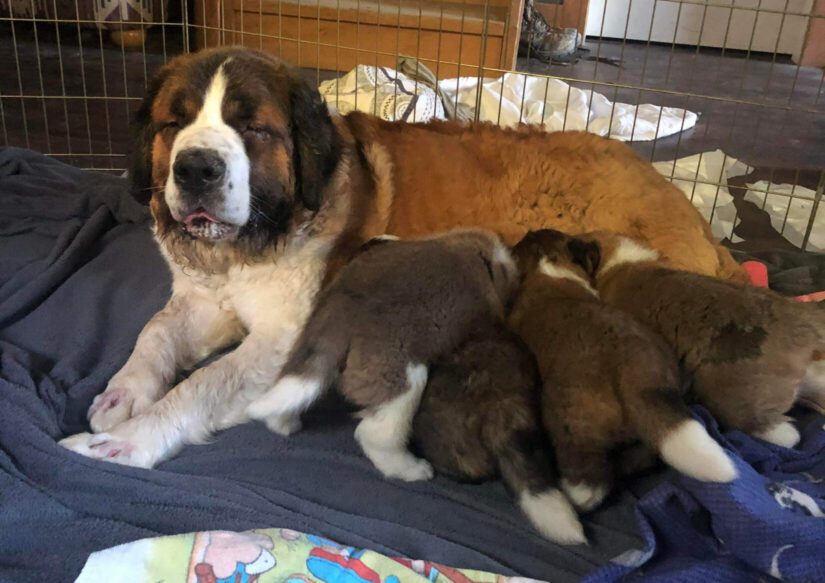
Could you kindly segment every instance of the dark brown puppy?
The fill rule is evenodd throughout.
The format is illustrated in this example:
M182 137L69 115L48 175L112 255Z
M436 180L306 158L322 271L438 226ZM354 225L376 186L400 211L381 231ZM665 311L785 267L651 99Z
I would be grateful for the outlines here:
M658 259L658 253L629 238L607 233L594 233L583 238L596 243L601 255L586 265L604 301L628 312L661 334L673 347L686 372L692 375L694 397L710 410L724 426L741 430L781 446L792 447L799 441L799 433L785 415L800 396L825 405L825 378L816 374L817 362L825 358L825 307L814 304L795 303L768 290L725 282L712 278L667 268Z
M502 321L504 307L517 282L516 269L508 250L492 232L466 230L421 240L370 242L320 295L318 302L272 390L250 405L248 412L252 418L265 419L272 430L287 433L295 427L284 427L283 420L293 418L312 404L340 373L340 390L347 399L365 409L355 435L367 456L385 476L409 480L430 479L432 467L406 450L411 424L427 381L428 366L438 357L453 351L476 326Z
M584 511L595 507L606 495L613 477L611 458L616 449L640 441L655 449L665 462L683 473L700 480L726 482L735 479L737 470L722 448L711 438L682 401L678 367L666 342L626 313L600 302L582 267L593 261L596 248L556 231L544 230L529 233L512 251L525 280L510 317L511 328L522 337L537 359L543 383L542 398L543 423L553 442L562 479L561 484L571 501Z
M431 462L437 472L459 480L480 481L500 476L532 524L547 538L563 544L577 544L586 542L581 523L567 498L556 488L558 483L552 448L541 425L539 400L540 378L533 356L520 340L502 324L480 328L455 352L435 362L430 370L429 380L413 424L413 439L424 458Z

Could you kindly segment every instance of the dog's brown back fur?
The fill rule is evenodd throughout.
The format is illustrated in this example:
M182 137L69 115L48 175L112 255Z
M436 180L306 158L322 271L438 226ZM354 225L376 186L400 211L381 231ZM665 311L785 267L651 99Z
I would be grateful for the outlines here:
M373 224L369 237L388 232L402 237L426 234L462 226L476 226L497 232L512 245L528 231L549 227L572 233L605 229L638 237L662 253L676 267L745 282L746 276L727 250L714 241L708 225L681 191L664 179L650 164L640 159L627 145L583 132L548 133L539 129L505 130L489 124L461 125L451 121L422 124L392 123L356 111L343 119L358 143L374 178L375 190L371 197L369 221Z

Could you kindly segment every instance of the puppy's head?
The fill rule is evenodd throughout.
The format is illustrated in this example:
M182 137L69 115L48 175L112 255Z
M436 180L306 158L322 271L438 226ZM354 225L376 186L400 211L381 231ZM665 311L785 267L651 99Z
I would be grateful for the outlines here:
M340 154L339 141L328 111L315 88L302 79L297 71L263 53L240 49L218 49L182 56L171 61L155 76L135 120L135 148L130 171L135 198L144 203L150 203L160 236L177 233L210 245L250 238L267 244L284 233L297 211L316 211L321 207L324 188L337 165Z
M547 272L550 268L560 273L570 273L591 285L601 262L601 253L599 244L595 240L569 236L559 231L551 229L542 229L528 232L521 241L514 246L513 255L523 278L537 271Z

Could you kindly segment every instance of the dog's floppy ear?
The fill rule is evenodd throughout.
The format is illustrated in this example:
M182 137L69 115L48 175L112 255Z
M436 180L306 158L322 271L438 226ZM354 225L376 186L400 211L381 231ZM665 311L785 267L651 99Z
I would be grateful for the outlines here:
M149 203L152 195L152 148L155 132L152 121L152 108L156 97L168 76L167 70L162 69L151 81L140 107L132 121L133 148L129 166L129 175L132 195L138 202L145 205Z
M296 181L296 195L306 209L316 212L321 207L323 191L339 160L341 147L338 135L332 121L326 104L321 97L317 89L301 78L299 73L295 73L295 77L290 90L291 128L294 151L294 162Z
M601 260L601 252L599 244L594 241L588 241L574 237L569 240L567 247L573 262L583 268L589 277L594 277L599 267Z

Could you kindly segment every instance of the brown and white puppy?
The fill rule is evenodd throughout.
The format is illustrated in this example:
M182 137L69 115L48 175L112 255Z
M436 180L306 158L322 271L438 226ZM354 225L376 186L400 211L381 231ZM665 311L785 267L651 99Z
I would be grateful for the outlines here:
M432 123L424 124L391 123L360 113L331 117L314 84L305 81L299 70L261 52L237 48L220 48L176 57L160 70L151 83L135 121L135 145L130 174L136 199L149 205L155 222L155 236L173 275L172 295L165 307L145 325L128 360L92 404L87 415L95 435L81 434L63 441L62 445L95 459L151 467L186 444L202 441L213 431L246 421L245 406L273 383L322 286L362 243L377 235L422 236L462 226L476 226L494 230L513 243L529 229L553 227L576 232L605 229L631 233L658 248L672 265L726 278L745 276L726 250L713 241L708 225L683 194L624 144L581 132L547 133L540 129L507 130L487 124ZM239 347L173 386L180 372L233 343Z
M593 275L603 300L629 313L662 335L674 349L684 369L692 378L692 392L695 399L709 409L724 427L738 429L779 445L792 448L799 440L799 433L785 415L800 396L825 405L825 379L816 374L817 364L825 358L825 305L792 302L769 290L739 285L692 273L670 269L659 261L658 253L629 238L608 233L596 233L582 237L596 246L587 270Z
M609 490L614 470L611 460L616 450L639 441L654 449L666 463L685 474L704 481L727 482L737 478L735 466L720 446L712 439L683 402L678 365L665 341L624 312L600 302L581 265L588 265L595 260L596 247L552 230L530 232L513 248L513 255L524 277L523 285L510 316L510 326L525 341L536 357L542 378L542 417L556 452L562 487L574 504L583 510L592 509L601 502Z
M427 382L428 367L435 359L454 350L474 327L504 319L504 307L518 280L510 253L495 235L481 231L459 231L424 240L371 242L341 271L333 282L323 291L274 388L249 406L247 411L251 418L266 420L273 430L284 434L281 419L293 418L312 404L340 376L339 390L347 399L364 409L355 436L367 456L385 476L409 481L432 478L431 465L406 450L411 424Z
M438 473L462 481L479 481L491 479L498 475L536 529L550 540L564 544L578 544L587 542L581 524L567 497L557 489L558 480L554 454L541 423L539 397L541 382L534 358L520 339L501 324L479 328L454 352L437 360L431 367L428 382L413 424L413 442Z

